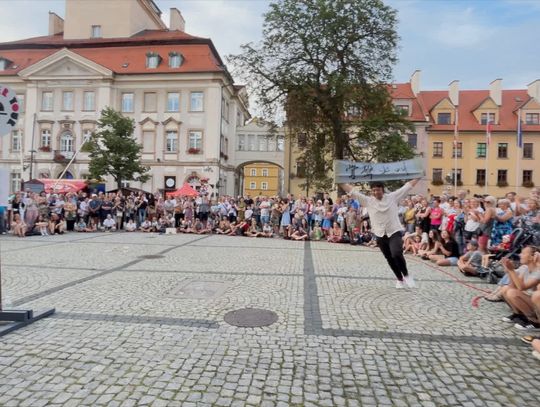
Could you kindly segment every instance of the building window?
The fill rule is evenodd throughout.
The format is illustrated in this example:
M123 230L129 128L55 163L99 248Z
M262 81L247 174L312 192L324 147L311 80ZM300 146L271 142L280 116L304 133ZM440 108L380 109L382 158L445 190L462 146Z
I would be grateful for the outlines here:
M49 129L45 129L41 131L41 138L40 145L41 147L50 148L51 144L51 132Z
M240 151L245 151L245 135L238 135L237 141L238 139L237 150Z
M433 145L433 157L443 157L443 142L434 142Z
M10 61L4 58L0 58L0 71L2 71L6 70L10 63Z
M255 168L251 168L253 169L250 169L250 176L257 176L257 170Z
M526 113L526 119L525 121L527 125L536 125L540 124L540 114L538 113Z
M178 53L174 52L170 52L172 53L169 53L169 67L172 68L179 68L182 64L184 59L182 55Z
M477 158L485 158L486 156L487 150L486 152L487 147L486 143L477 143L477 147L476 154Z
M144 93L144 112L156 112L157 108L157 104L156 93L150 92L152 93Z
M451 123L451 113L438 113L437 118L437 124L446 125L452 124Z
M524 143L523 146L523 158L526 159L532 159L533 157L533 143Z
M14 130L13 132L12 130L11 150L14 152L19 152L21 151L22 143L22 131L20 130Z
M202 131L190 131L189 134L189 149L193 149L202 150Z
M53 92L46 91L48 92L42 92L42 97L41 110L44 111L52 111L53 109Z
M498 146L498 158L508 158L508 143L499 143Z
M262 171L262 175L263 177L267 177L269 176L269 172L267 168L263 168Z
M10 175L11 192L13 193L21 190L21 173L19 172L12 172Z
M100 38L102 35L101 29L101 25L92 25L91 28L91 38Z
M261 189L264 190L268 190L268 183L266 182L261 182Z
M64 91L62 95L62 110L65 111L73 111L74 101L73 96L73 92L71 91Z
M432 173L432 180L435 181L443 181L443 173L441 168L433 168Z
M299 135L298 133L297 143L298 147L303 148L307 146L307 135L304 133L300 133Z
M23 113L25 109L25 95L23 94L17 94L16 96L19 107L19 113Z
M170 112L177 112L179 111L179 107L180 95L178 92L169 92L167 95L167 111Z
M248 151L256 151L256 136L253 134L249 134L248 137Z
M73 150L73 145L74 139L71 133L67 132L66 132L64 133L63 133L60 139L60 151L63 152L72 152Z
M190 111L195 112L201 112L203 111L204 103L204 93L202 92L191 92L190 97Z
M455 177L457 176L457 182L460 183L462 182L462 169L452 169L451 177L452 183L453 185L455 181Z
M277 151L281 152L284 151L284 137L280 136L277 139Z
M395 105L395 111L399 114L405 116L409 116L409 106L407 105Z
M178 148L178 133L175 131L167 131L166 138L166 152L176 152Z
M503 184L507 183L507 170L498 170L497 175L497 183L499 184Z
M533 171L531 170L523 170L522 178L522 182L525 183L532 183L533 179Z
M488 122L493 124L494 122L495 124L495 113L481 113L481 124L484 125L488 124Z
M412 149L416 149L417 147L417 134L412 133L407 135L407 141L409 145Z
M479 185L485 185L486 179L486 170L484 169L477 169L476 174L476 184Z
M256 189L256 182L252 182L254 181L250 182L250 189L252 190Z
M297 162L297 166L296 173L297 177L301 178L305 178L305 164L303 161L299 161Z
M155 140L155 132L153 131L143 131L142 137L143 151L144 152L154 152Z
M122 96L122 112L133 112L134 110L134 94L132 93L123 93Z
M454 145L453 146L453 151L452 158L462 158L462 153L463 153L462 149L463 147L463 143L461 142L459 142Z
M85 91L83 94L83 111L95 111L95 92L91 91Z
M267 137L263 135L259 135L258 138L259 151L268 151L268 142Z
M154 69L158 67L161 61L161 57L156 53L147 53L146 58L146 67L149 69Z

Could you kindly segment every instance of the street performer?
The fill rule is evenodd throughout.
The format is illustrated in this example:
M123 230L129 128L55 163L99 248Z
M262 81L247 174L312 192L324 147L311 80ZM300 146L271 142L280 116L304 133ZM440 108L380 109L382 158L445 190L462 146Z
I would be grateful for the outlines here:
M352 184L337 184L347 193L359 201L361 205L366 207L369 215L372 231L376 237L377 244L395 275L397 279L396 288L400 289L405 287L414 288L415 284L413 277L409 275L406 262L403 253L402 228L398 215L398 204L417 183L421 179L415 179L408 182L398 190L385 194L384 189L384 183L376 181L371 183L371 196L367 196L353 190Z

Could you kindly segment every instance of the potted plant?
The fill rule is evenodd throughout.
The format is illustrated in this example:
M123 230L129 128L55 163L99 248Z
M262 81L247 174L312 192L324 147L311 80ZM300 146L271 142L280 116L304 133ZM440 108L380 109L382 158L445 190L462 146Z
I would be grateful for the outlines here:
M509 185L507 181L498 181L497 184L498 187L507 187Z
M191 147L191 148L188 149L188 154L198 154L200 153L200 149Z
M523 181L522 186L526 188L533 188L535 185L533 181Z
M441 179L433 179L431 183L432 185L436 186L440 186L444 184L444 181Z
M485 182L486 181L479 181L475 184L478 186L482 187L486 185Z
M55 153L54 157L54 161L59 162L61 162L65 160L65 156L62 154L58 152L56 153Z
M51 152L51 147L48 145L44 145L39 147L39 151L44 152Z

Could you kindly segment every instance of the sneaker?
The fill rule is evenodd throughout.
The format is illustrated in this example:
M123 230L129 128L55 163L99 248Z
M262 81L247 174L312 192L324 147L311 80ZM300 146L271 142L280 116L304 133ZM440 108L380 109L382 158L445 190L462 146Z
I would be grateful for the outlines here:
M395 288L397 289L401 289L406 288L406 287L403 281L399 280L397 280Z
M410 288L416 288L416 284L412 276L409 275L404 277L404 281L407 287Z
M504 322L511 323L515 323L522 320L523 318L521 314L514 313L510 315L503 317L502 320Z
M531 321L524 319L516 322L514 326L516 329L523 330L533 330L540 329L540 325L539 323L535 323Z

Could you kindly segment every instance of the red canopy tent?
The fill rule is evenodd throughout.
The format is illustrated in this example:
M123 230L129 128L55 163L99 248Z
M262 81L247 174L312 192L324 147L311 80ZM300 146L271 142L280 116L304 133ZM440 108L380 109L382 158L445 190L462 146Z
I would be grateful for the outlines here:
M63 194L71 192L77 192L87 187L87 181L80 179L38 179L27 182L24 186L25 188L33 186L35 184L42 184L42 190L48 193L59 194Z
M170 193L169 194L169 195L174 196L183 196L194 197L199 195L200 194L187 183L183 183L185 184L180 188Z

